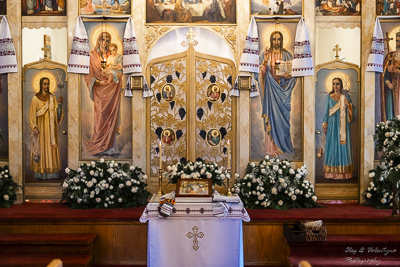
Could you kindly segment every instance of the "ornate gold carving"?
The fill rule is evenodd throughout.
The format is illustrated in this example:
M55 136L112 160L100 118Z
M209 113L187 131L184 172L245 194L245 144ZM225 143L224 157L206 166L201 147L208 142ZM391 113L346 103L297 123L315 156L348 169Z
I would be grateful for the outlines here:
M187 41L188 42L184 41L180 44L184 47L190 45L188 44L193 44L193 46L196 46L198 43L199 42L193 39L195 38L193 38L196 34L194 33L192 27L191 29L190 27L189 32L186 33L186 37Z
M213 26L212 29L214 31L224 38L234 52L236 51L236 43L237 39L236 34L236 28L233 26Z
M195 226L192 228L193 234L192 232L188 232L186 235L189 239L193 238L193 248L196 252L199 249L198 240L197 238L203 238L205 236L203 232L198 232L198 230L199 230L197 226Z
M170 27L162 26L150 26L152 27L147 27L147 33L145 37L146 41L146 45L147 49L152 46L153 43L160 38L171 29Z
M151 172L154 176L159 169L155 168L158 164L159 155L156 150L159 141L163 136L163 132L167 129L171 129L174 134L174 142L169 142L168 145L163 147L163 163L168 165L177 163L183 157L187 157L186 127L187 129L187 112L186 64L185 58L181 59L173 59L155 64L150 68L151 79L154 79L151 85L151 90L154 92L150 102L150 136ZM174 88L174 95L171 101L167 96L163 96L163 92L166 93L165 86L168 85Z
M215 162L219 165L227 165L226 142L232 134L232 102L229 91L233 88L230 82L233 78L233 68L226 63L218 61L202 58L196 58L196 158L202 158L209 162ZM210 90L214 85L217 85L219 95L216 101L210 101ZM211 128L218 131L217 141L211 140L212 136Z

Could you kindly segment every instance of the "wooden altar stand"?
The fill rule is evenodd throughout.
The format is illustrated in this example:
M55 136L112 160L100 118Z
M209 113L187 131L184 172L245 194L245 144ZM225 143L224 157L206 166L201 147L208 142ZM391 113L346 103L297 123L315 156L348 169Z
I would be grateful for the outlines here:
M145 207L139 207L124 209L109 209L73 210L66 206L55 203L25 203L21 205L14 205L8 209L0 209L0 234L96 234L98 238L94 239L94 255L93 260L94 266L146 266L148 225L138 222ZM247 210L252 221L243 223L243 242L245 266L287 266L291 255L290 246L285 240L283 232L283 223L294 223L300 220L322 220L327 227L328 238L338 235L345 237L357 235L358 237L376 235L400 235L400 217L391 217L392 210L378 210L371 207L361 206L357 203L336 204L320 203L323 207L311 209L294 209L285 211L269 210Z

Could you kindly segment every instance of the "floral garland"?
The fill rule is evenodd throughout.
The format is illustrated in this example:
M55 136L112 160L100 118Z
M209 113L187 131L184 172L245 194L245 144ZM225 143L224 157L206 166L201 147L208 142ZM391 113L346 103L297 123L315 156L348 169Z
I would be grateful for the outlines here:
M61 202L64 202L73 209L108 208L124 208L145 205L151 195L146 189L147 185L146 182L147 176L142 172L141 168L131 166L127 163L117 163L113 161L109 161L105 162L103 158L99 162L93 161L90 163L82 163L77 170L66 168L67 177L62 184L63 189Z
M369 175L373 180L367 190L363 191L363 195L366 205L373 205L374 207L379 209L392 208L393 204L392 201L393 197L393 182L396 182L398 188L400 185L400 180L397 179L400 175L400 121L398 117L385 121L377 123L374 136L376 146L375 149L381 156L381 164L376 167L376 169L370 170Z
M10 176L9 170L7 165L3 166L5 167L0 167L0 208L9 208L17 198L16 193L14 188L17 187L21 187L21 186L14 182L11 175Z
M192 178L193 179L211 179L213 185L225 186L224 181L225 178L230 178L230 175L223 166L219 166L215 163L207 163L202 159L198 158L195 162L189 161L185 161L181 163L167 167L167 172L163 175L169 179L169 183L176 184L179 178L186 179Z
M248 163L246 173L243 179L237 181L234 185L232 190L240 196L246 208L270 208L280 210L284 210L292 208L306 208L321 207L317 202L317 198L313 190L313 186L311 182L305 179L307 173L306 166L303 166L296 171L290 166L290 162L286 160L280 160L276 157L271 159L267 155L264 160L257 165L253 163Z

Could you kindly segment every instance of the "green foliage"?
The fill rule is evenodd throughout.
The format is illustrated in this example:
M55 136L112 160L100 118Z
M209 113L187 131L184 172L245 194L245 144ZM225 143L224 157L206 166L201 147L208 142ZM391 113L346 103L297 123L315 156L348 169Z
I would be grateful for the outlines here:
M63 188L61 203L65 203L73 209L110 208L125 208L145 205L151 195L146 189L147 185L146 182L147 176L142 171L142 169L125 163L116 163L113 161L104 162L104 158L97 162L85 163L81 164L77 170L73 170L68 168L65 170L68 175L62 184Z
M280 210L286 210L292 208L306 208L321 207L316 201L317 199L314 192L312 183L305 179L307 172L305 165L295 171L290 165L290 162L286 160L281 161L277 158L270 159L267 155L266 158L257 165L253 163L249 163L246 168L246 174L244 178L236 182L233 187L233 191L240 196L246 208L256 209L259 208L270 208Z
M188 161L184 163L179 163L175 165L169 166L167 168L167 173L163 174L169 179L169 183L176 184L179 178L188 179L190 178L195 179L211 179L213 185L225 186L224 179L229 176L228 172L225 170L223 166L219 166L215 163L207 163L202 159L197 159L196 162Z
M8 166L6 164L4 167L0 167L0 208L9 208L17 198L16 196L15 187L20 187L18 184L13 181L12 177L9 172Z

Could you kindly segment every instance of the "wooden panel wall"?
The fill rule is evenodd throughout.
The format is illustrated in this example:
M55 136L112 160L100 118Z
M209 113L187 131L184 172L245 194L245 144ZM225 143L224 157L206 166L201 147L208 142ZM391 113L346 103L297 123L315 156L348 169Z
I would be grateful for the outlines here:
M98 236L95 242L95 264L120 264L145 265L147 257L147 224L142 224L138 222L128 223L62 223L27 223L0 223L0 233L97 233ZM286 265L286 259L289 255L289 249L283 235L283 224L279 222L275 223L244 223L243 228L243 235L244 255L245 265ZM327 223L328 231L328 235L333 234L395 234L400 235L400 224L394 222L385 224L373 223Z

